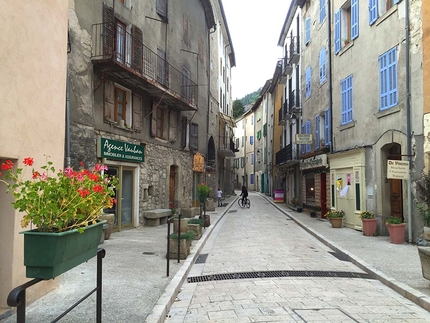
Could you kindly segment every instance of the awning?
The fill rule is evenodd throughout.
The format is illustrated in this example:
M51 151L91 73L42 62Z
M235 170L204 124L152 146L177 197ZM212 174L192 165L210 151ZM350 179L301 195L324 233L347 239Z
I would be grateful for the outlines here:
M229 116L222 113L220 113L221 118L225 121L225 123L233 128L237 127L236 126L236 123L233 118Z

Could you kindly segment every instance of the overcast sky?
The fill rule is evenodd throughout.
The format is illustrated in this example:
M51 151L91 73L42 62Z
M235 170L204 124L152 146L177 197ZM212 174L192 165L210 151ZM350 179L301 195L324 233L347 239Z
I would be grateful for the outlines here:
M273 77L277 61L283 56L283 52L282 47L277 46L282 27L290 5L290 0L222 0L223 5L235 53L236 63L236 67L232 67L232 85L233 99L239 99L250 93L255 91L264 86L265 82Z

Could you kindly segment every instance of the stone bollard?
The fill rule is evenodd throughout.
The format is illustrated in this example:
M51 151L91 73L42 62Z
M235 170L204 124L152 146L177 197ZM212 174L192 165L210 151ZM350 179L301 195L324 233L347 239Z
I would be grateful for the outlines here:
M181 221L180 225L181 229L181 235L182 233L186 233L189 231L188 228L188 220L190 219L181 217ZM174 218L173 219L173 232L177 232L178 230L178 218L176 217Z
M211 198L207 198L206 203L206 211L215 211L214 202L215 201Z
M104 214L100 217L102 221L103 220L107 220L108 227L104 230L104 235L105 235L104 239L108 240L109 239L113 229L115 216L113 213L102 213Z

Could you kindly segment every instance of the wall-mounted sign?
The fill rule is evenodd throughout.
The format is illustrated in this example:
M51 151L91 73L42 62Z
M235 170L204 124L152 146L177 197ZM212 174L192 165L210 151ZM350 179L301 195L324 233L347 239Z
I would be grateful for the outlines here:
M295 137L296 144L312 144L312 134L296 134Z
M97 146L97 157L101 158L105 158L133 162L144 162L144 146L132 144L125 142L103 138L99 138Z
M301 160L300 164L300 168L301 170L314 168L323 167L328 167L327 160L327 156L326 154L322 154L313 157Z
M390 179L408 179L409 177L409 161L392 160L388 160L387 169L387 178Z
M199 153L197 153L194 155L193 164L193 171L198 172L204 172L204 156Z

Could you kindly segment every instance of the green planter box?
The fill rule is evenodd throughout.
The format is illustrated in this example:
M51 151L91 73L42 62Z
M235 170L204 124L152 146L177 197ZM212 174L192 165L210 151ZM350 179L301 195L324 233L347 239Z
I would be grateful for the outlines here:
M26 267L26 277L30 278L51 279L96 256L101 237L103 230L103 224L108 221L104 220L96 224L88 226L82 234L76 230L72 230L59 233L41 232L34 230L21 232L24 236L24 264Z

